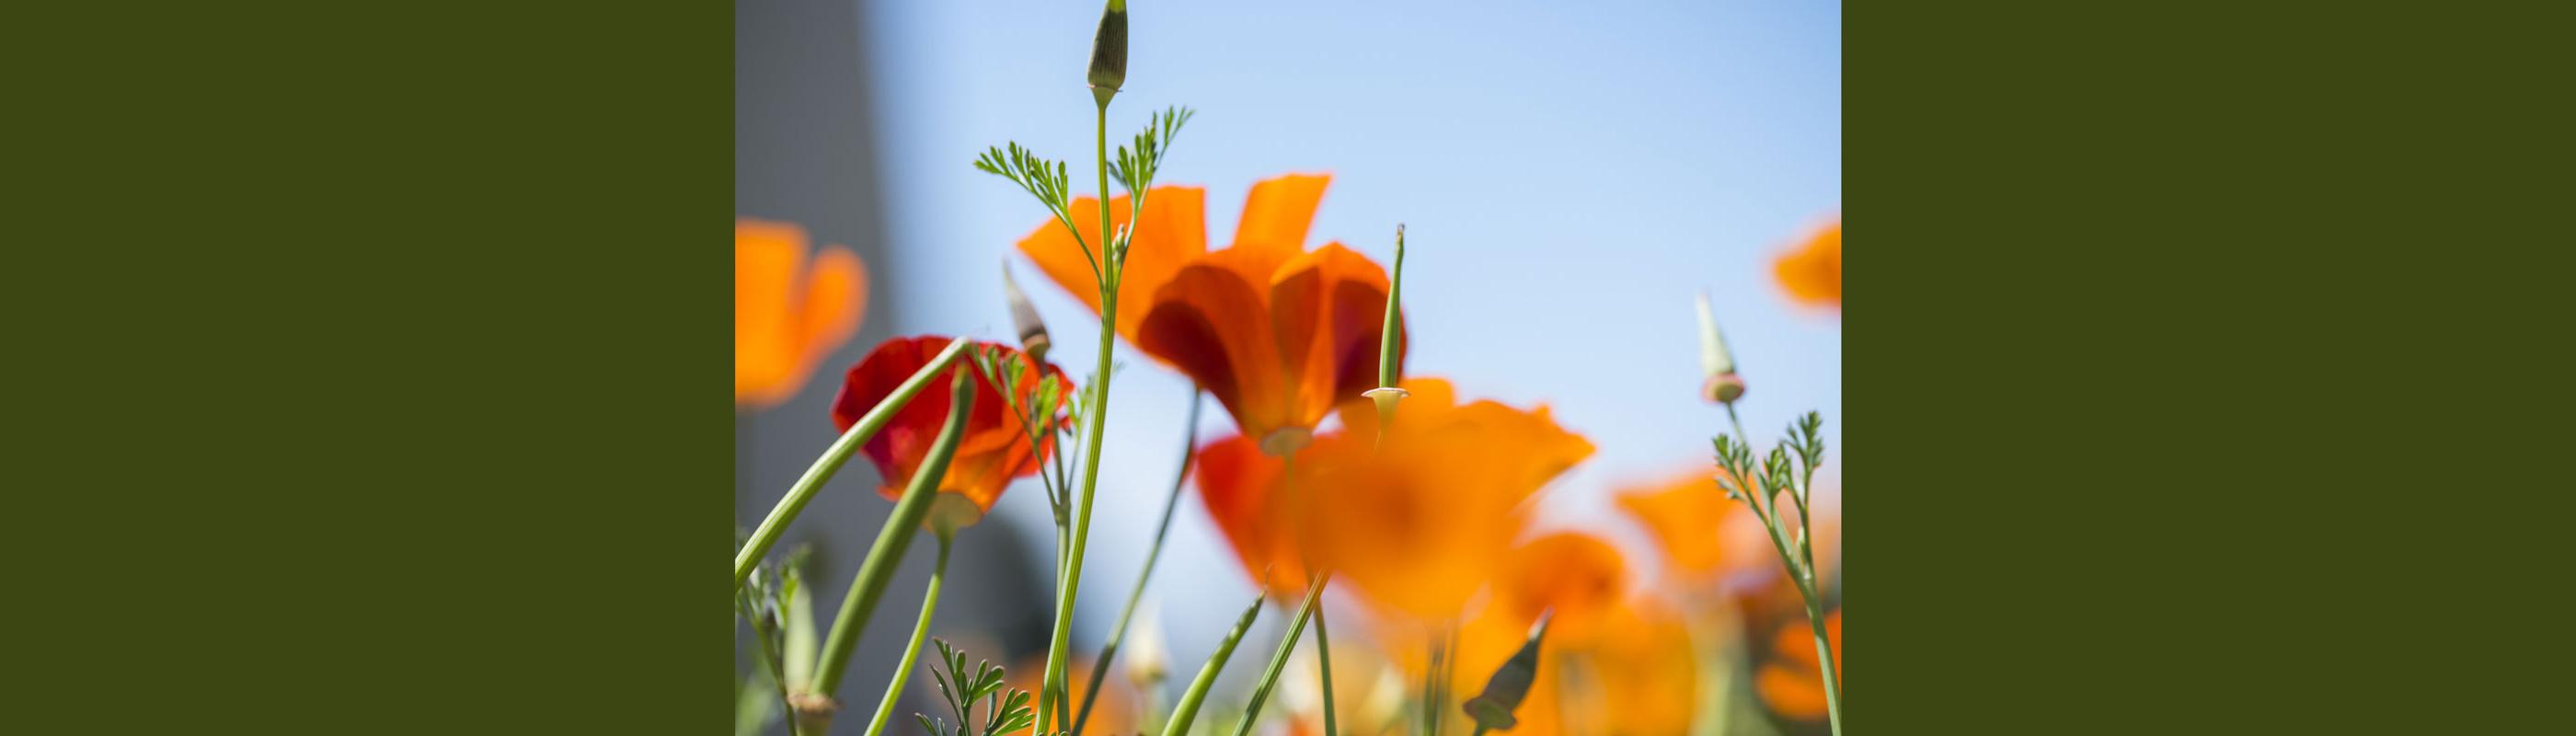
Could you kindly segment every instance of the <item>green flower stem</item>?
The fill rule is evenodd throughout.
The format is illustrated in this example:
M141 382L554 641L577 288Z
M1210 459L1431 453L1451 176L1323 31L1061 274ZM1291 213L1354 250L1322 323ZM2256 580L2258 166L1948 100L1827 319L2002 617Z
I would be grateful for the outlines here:
M1404 225L1398 225L1395 254L1390 286L1382 323L1379 387L1394 387L1399 385L1400 378L1398 374L1402 327L1400 316L1401 289L1404 255Z
M1188 730L1220 671L1265 604L1264 594L1258 594L1240 617L1236 625L1209 659L1176 706L1162 733L1166 736L1187 736Z
M972 341L960 337L912 375L833 443L793 486L757 528L737 555L735 588L739 590L751 571L774 545L787 527L806 505L857 449L870 440L940 372L954 363Z
M1435 629L1430 635L1427 645L1426 663L1421 698L1422 717L1421 732L1424 736L1439 736L1438 720L1445 699L1439 695L1442 688L1441 676L1442 644L1444 635Z
M1044 685L1039 697L1040 724L1044 733L1070 730L1063 726L1071 721L1066 675L1072 614L1079 587L1096 489L1111 372L1111 355L1116 335L1117 291L1123 276L1123 261L1114 241L1111 223L1105 117L1108 101L1104 96L1096 107L1096 149L1099 183L1099 230L1106 276L1101 298L1102 316L1094 384L1082 420L1086 425L1085 460L1079 503L1065 566L1061 572Z
M870 726L867 736L880 736L896 704L903 685L913 668L931 622L939 600L945 571L950 555L954 532L947 530L936 530L934 534L939 543L937 560L924 598L916 627Z
M859 569L825 643L810 693L829 699L873 611L909 543L921 526L938 492L937 485L946 472L960 442L976 396L966 371L957 371L952 382L952 403L946 420L926 461L917 469L900 500L896 504ZM806 733L826 733L831 714L824 711Z
M1794 488L1786 490L1800 511L1800 528L1797 545L1803 555L1791 551L1792 546L1778 520L1776 501L1767 509L1754 497L1771 495L1779 490L1764 488L1739 476L1736 483L1744 490L1748 505L1756 512L1787 573L1803 599L1819 654L1819 667L1825 687L1831 731L1836 736L1841 735L1839 680L1825 627L1820 592L1815 588L1814 566L1811 548L1807 542L1808 516L1801 490ZM1753 446L1731 403L1727 407L1730 421L1736 429L1737 436L1747 448Z
M1258 720L1261 710L1301 637L1307 620L1315 613L1328 577L1319 573L1313 577L1306 595L1259 683L1256 687L1236 731L1234 736L1247 736Z
M1157 531L1145 562L1114 626L1095 661L1092 674L1071 730L1079 736L1097 701L1097 696L1157 563L1167 537L1180 495L1185 487L1195 457L1195 432L1204 402L1199 390L1193 385L1191 409L1185 422L1183 457L1157 526Z
M1694 660L1698 675L1696 685L1697 706L1689 736L1722 736L1731 732L1728 725L1733 709L1731 700L1734 668L1724 657L1725 647L1720 640L1721 632L1735 629L1731 621L1721 623L1715 620L1717 613L1700 613L1689 616L1688 623Z
M1820 667L1825 681L1831 728L1836 736L1841 734L1840 698L1838 672L1830 645L1820 601L1810 591L1807 606L1812 631L1818 650Z
M1317 648L1322 698L1324 736L1338 736L1330 654L1331 653L1326 623L1326 610L1319 604L1313 615L1316 632L1318 637Z

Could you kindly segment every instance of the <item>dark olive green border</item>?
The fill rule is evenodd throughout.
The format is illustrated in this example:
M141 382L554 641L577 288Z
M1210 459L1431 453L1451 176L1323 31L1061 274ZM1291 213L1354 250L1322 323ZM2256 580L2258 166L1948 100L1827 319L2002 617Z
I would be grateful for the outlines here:
M731 729L730 611L723 582L732 524L729 365L732 17L727 3L256 3L30 7L9 21L12 200L6 263L11 436L5 483L13 684L4 731L27 733L721 733Z
M1851 721L1866 733L2529 733L2500 721L2547 715L2564 650L2538 646L2564 626L2525 600L2561 579L2564 478L2549 474L2564 456L2563 385L2566 294L2564 147L2565 22L2480 10L2397 5L1988 3L1855 5L1846 16L1847 225L1855 243L1847 277L1847 514Z

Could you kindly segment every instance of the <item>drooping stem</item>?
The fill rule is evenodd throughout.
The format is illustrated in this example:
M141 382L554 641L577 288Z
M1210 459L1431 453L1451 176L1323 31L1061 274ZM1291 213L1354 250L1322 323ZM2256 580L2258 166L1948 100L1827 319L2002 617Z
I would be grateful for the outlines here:
M1193 385L1190 411L1185 426L1182 460L1163 508L1154 539L1139 575L1114 626L1095 661L1092 673L1071 730L1079 736L1097 701L1098 694L1146 587L1152 575L1166 540L1177 505L1193 464L1195 452L1195 429L1198 424L1203 401L1199 390Z
M1176 706L1162 733L1168 736L1188 736L1189 728L1223 666L1266 604L1264 594L1256 594L1255 598L1239 618L1238 622L1208 660Z
M1116 335L1118 288L1123 275L1123 258L1113 236L1108 191L1108 154L1106 144L1106 97L1096 105L1096 149L1099 185L1099 220L1105 276L1101 297L1102 318L1093 385L1082 420L1086 425L1084 448L1086 455L1072 536L1060 578L1044 685L1040 694L1040 725L1054 724L1043 732L1066 731L1071 719L1066 677L1071 619L1080 581L1099 470L1111 372L1111 354Z
M882 732L921 650L939 600L945 571L950 555L954 531L940 530L933 532L939 542L937 559L924 597L916 627L871 723L867 736L879 736Z
M784 530L853 453L871 439L941 371L950 367L972 341L959 337L868 412L828 448L794 485L756 529L737 555L735 588L740 588L752 570L778 540Z
M1275 652L1246 707L1234 736L1247 736L1258 720L1261 710L1301 637L1307 620L1314 614L1328 577L1319 574L1314 576L1294 619Z
M916 472L882 528L857 573L828 636L815 673L811 694L829 699L893 573L930 508L962 436L976 396L966 371L956 371L951 387L952 399L951 409L930 453ZM828 706L811 715L813 721L805 731L816 734L827 732L831 714Z

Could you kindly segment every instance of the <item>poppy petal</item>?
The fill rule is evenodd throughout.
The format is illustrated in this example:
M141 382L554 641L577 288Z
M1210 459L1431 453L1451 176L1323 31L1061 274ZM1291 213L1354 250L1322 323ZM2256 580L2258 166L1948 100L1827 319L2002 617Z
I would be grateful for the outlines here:
M1137 347L1175 366L1220 400L1247 435L1259 438L1286 424L1286 384L1261 293L1231 269L1202 261L1182 269L1159 290L1136 339Z
M1329 175L1296 175L1292 174L1262 181L1256 184L1247 197L1245 208L1230 250L1243 250L1267 266L1261 270L1265 275L1279 264L1303 252L1308 231L1324 190L1330 179Z
M1121 285L1119 332L1133 341L1151 298L1165 280L1187 262L1206 252L1203 188L1168 185L1149 189L1142 216L1138 221L1125 265L1125 282ZM1098 232L1098 197L1074 197L1067 210L1082 240L1078 241L1052 218L1018 242L1017 248L1039 266L1047 276L1098 314L1101 309L1093 268L1103 244ZM1110 209L1112 228L1126 226L1130 210L1128 194L1111 198Z
M852 337L863 319L868 291L867 274L863 262L847 248L828 246L818 252L804 290L799 349L802 364L799 374L810 371L814 363Z
M1385 274L1376 263L1336 242L1302 255L1281 266L1271 285L1271 319L1287 371L1296 383L1291 416L1303 427L1321 421L1338 402L1358 399L1359 393L1377 385L1378 358L1388 286Z
M1295 547L1295 538L1277 528L1285 517L1277 511L1277 488L1283 476L1284 460L1264 454L1253 439L1235 435L1206 445L1198 450L1196 475L1202 500L1251 577L1261 582L1275 599L1293 599L1302 594L1306 573Z
M735 338L735 396L737 404L768 405L779 399L780 388L795 371L797 341L792 326L797 318L789 307L795 288L795 275L801 269L806 240L802 229L789 224L743 219L736 224L734 332Z

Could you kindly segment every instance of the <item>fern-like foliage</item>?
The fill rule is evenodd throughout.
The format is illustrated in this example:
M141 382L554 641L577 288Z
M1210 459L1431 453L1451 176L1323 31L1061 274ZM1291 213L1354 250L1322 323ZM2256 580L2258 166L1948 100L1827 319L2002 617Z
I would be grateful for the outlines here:
M1003 668L981 660L969 671L965 655L944 640L933 638L947 671L944 676L936 666L931 670L939 690L950 706L956 725L952 728L947 721L916 713L916 720L933 736L997 736L1029 728L1035 723L1035 711L1029 704L1031 693L1006 686ZM983 702L985 713L979 729L973 713L979 701Z
M976 169L1008 179L1017 184L1041 202L1075 240L1092 268L1096 280L1105 280L1106 276L1091 246L1073 225L1069 211L1069 178L1065 163L1045 159L1012 141L1006 147L991 147L975 161Z

